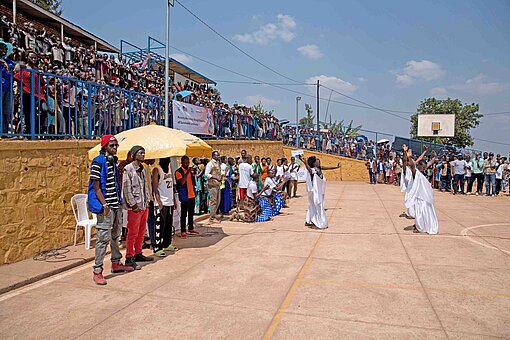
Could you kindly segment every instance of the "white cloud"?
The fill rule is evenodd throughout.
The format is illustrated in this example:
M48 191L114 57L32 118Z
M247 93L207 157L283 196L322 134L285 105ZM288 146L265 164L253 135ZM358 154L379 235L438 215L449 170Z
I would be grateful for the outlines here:
M404 68L400 73L396 74L396 82L402 86L408 86L413 84L417 80L422 80L429 81L438 79L442 77L445 72L440 65L430 61L426 60L417 61L413 60L409 60Z
M291 16L282 14L278 14L276 23L268 23L262 26L257 30L251 33L239 34L234 35L234 39L240 42L247 43L255 43L261 45L265 45L271 41L274 40L280 39L286 42L291 41L295 36L294 32L297 25L295 19Z
M482 74L480 74L475 77L467 80L465 83L459 84L454 84L448 87L451 89L468 93L474 95L484 96L497 94L504 91L504 85L500 83L496 82L487 82L486 77Z
M367 80L367 79L363 77L359 77L358 80L360 82L366 82Z
M304 56L311 59L318 59L322 57L323 55L318 46L314 44L308 44L297 48L298 53L299 52Z
M443 87L435 87L430 90L430 95L440 97L445 97L447 94L447 89Z
M248 106L252 106L257 104L260 103L264 106L270 107L273 106L280 104L279 100L278 100L267 98L261 95L252 95L246 97L246 105Z
M186 54L180 53L176 53L174 54L170 54L170 57L184 64L188 64L192 63L193 59L192 57Z
M316 76L308 78L305 82L308 83L316 83L319 79L320 84L337 91L346 94L350 94L354 93L357 88L356 86L349 82L333 76L319 75L321 76ZM314 94L316 93L316 87L308 86L310 92ZM332 98L340 97L340 95L333 92L332 94ZM330 90L324 88L320 90L324 93L330 92Z

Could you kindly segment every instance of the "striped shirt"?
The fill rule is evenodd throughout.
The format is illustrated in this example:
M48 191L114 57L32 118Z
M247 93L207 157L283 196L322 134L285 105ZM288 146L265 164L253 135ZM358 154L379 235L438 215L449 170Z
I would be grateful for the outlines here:
M106 187L105 200L108 206L115 209L119 207L119 199L117 193L117 188L116 184L114 171L114 167L113 163L108 162L108 175L106 181ZM91 167L90 174L90 180L100 180L101 174L101 166L97 163L93 163Z

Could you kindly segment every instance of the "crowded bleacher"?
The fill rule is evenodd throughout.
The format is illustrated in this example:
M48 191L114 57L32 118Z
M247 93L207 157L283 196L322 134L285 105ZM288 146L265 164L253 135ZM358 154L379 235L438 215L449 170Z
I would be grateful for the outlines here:
M143 60L126 60L120 54L100 53L96 48L65 36L63 41L54 33L48 33L45 28L37 29L33 23L25 22L20 26L15 25L5 15L1 19L0 37L2 80L2 136L45 137L56 136L94 138L104 133L118 133L126 129L151 123L164 124L164 66L152 61L148 52ZM230 138L277 139L281 137L279 121L272 113L258 111L243 105L229 105L221 101L218 91L206 85L187 80L183 83L170 77L170 93L171 99L211 108L215 124L214 138Z

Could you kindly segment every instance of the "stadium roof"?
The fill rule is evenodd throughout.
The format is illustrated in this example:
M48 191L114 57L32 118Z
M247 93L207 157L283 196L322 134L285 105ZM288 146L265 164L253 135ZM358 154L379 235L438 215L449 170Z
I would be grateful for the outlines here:
M216 85L216 82L197 72L189 67L174 59L170 58L170 63L169 69L197 83L202 84L212 84ZM164 60L161 62L164 63Z
M64 36L91 45L97 44L98 51L114 53L120 53L119 49L100 38L67 20L51 12L44 9L28 0L16 0L17 13L21 13L29 19L33 19L37 21L42 22L47 26L50 27L59 32L61 31L61 25L63 26ZM11 6L13 1L11 0Z

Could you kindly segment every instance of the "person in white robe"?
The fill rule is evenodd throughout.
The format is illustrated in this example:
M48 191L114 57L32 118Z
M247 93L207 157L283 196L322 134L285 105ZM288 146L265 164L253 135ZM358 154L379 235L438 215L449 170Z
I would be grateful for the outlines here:
M412 187L408 194L406 205L407 208L414 208L415 220L415 232L434 234L438 234L438 220L434 205L434 192L431 185L423 173L427 168L434 164L435 159L435 151L432 152L433 158L427 164L423 159L427 149L424 145L424 152L415 162L412 158L412 152L408 151L405 155L407 154L407 161L412 172L413 178L413 182Z
M332 170L340 168L340 163L335 167L321 167L320 160L313 156L312 156L305 160L303 156L299 154L299 157L305 165L307 170L306 177L306 186L308 194L308 208L306 216L305 225L317 229L324 229L328 227L328 222L324 203L325 199L326 179L323 173L323 170Z

